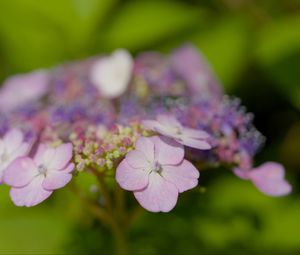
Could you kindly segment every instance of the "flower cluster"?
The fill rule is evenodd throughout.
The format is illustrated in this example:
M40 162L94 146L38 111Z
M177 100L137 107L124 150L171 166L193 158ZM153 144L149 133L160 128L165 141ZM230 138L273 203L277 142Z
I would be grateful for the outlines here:
M115 176L117 182L123 189L132 191L138 202L146 209L155 212L168 212L176 205L178 194L198 186L199 170L195 167L203 164L211 166L225 165L231 168L234 174L243 179L252 181L261 192L273 196L285 195L291 192L291 186L284 178L284 169L280 164L271 162L258 167L253 167L253 157L264 142L264 138L255 128L252 123L253 116L245 111L239 100L225 95L218 81L206 61L192 45L185 45L166 56L153 52L144 53L134 58L125 50L118 50L109 55L93 57L85 60L66 64L47 70L38 70L28 74L18 75L7 79L0 90L0 182L11 187L10 197L17 206L33 206L43 201L51 195L54 190L64 187L71 180L74 173L91 169L105 175Z

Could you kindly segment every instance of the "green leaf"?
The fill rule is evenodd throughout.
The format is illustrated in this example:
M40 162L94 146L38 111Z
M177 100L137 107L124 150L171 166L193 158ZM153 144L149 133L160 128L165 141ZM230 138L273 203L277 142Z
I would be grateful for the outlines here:
M18 1L20 0L11 0L9 1L0 1L0 7L2 14L0 17L0 34L1 40L0 51L7 65L5 68L10 72L14 72L27 71L39 67L52 65L67 59L76 58L89 54L92 43L94 34L97 26L102 22L107 12L114 4L116 0L104 0L100 1L92 0L46 0L42 2L34 0Z
M298 14L297 16L287 17L266 25L261 31L258 40L256 52L256 56L263 69L274 82L273 83L282 93L282 94L288 98L292 104L300 109L300 74L299 70L300 62L300 17Z
M107 50L112 50L116 48L123 47L132 50L140 50L151 46L165 39L183 32L196 24L201 16L202 12L189 6L179 2L165 1L159 1L135 1L126 3L119 11L114 13L112 23L107 25L107 29L99 37L99 47L103 48Z
M199 31L190 37L189 40L195 43L204 54L213 68L219 78L223 83L227 91L232 90L237 83L236 83L246 66L248 58L247 52L249 47L248 39L249 35L249 27L247 22L238 17L226 17L216 23L210 24L207 25L207 29L203 31Z

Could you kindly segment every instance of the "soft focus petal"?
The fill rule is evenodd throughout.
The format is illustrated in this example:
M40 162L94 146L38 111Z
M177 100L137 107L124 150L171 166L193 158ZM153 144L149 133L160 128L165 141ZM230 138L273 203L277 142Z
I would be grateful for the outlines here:
M49 197L52 193L52 191L48 191L43 188L42 185L44 178L43 176L38 176L31 181L31 183L23 187L19 188L11 188L10 192L10 196L13 202L16 206L25 206L29 207L34 206L40 203Z
M175 128L182 128L182 125L181 124L173 115L169 114L160 114L157 116L157 120L161 125L166 126L171 126Z
M144 153L140 151L136 150L132 151L131 151L126 154L126 158L127 162L131 167L141 169L149 169L151 165L151 162L147 160L147 159Z
M156 129L160 124L155 120L144 120L143 119L142 124L146 129L149 129L155 131Z
M244 170L239 168L235 168L233 171L235 175L242 179L247 180L249 179L249 175L250 171L248 170Z
M70 164L66 169L55 171L50 171L45 178L42 184L43 188L47 190L53 190L61 188L68 184L72 178L72 174L69 173L74 169L74 164Z
M114 98L119 96L125 92L131 77L133 65L133 60L131 56L128 51L124 50L116 50L111 56L105 57L96 62L92 68L90 76L91 76L91 80L95 86L99 89L100 93L105 97L110 98Z
M290 184L284 179L285 171L282 165L272 162L268 162L259 167L255 168L249 172L249 177L257 188L262 192L268 195L273 196L283 196L289 194L292 190L292 188Z
M174 208L177 202L178 196L178 191L175 185L165 180L156 172L152 172L149 176L149 183L147 187L142 190L134 191L134 195L142 207L149 211L154 212L168 212Z
M58 170L62 169L68 164L72 157L73 153L73 147L71 143L67 143L61 145L56 148L50 148L43 144L40 144L34 157L34 160L38 166L42 164L48 168L50 170Z
M172 183L178 188L179 192L183 192L187 190L191 189L197 186L198 184L198 179L200 175L198 170L188 161L187 160L183 160L183 162L178 165L173 166L169 165L163 167L162 176L168 181Z
M44 157L43 159L45 152L48 148L45 144L39 144L36 152L33 159L37 166L42 165L40 164L44 164Z
M11 129L13 130L8 131L5 135L3 139L5 145L6 153L10 154L12 153L20 147L23 141L23 134L20 130L16 129Z
M189 137L192 138L201 139L205 140L210 138L210 135L206 132L202 130L195 129L184 127L183 131L184 135Z
M171 60L173 67L178 74L186 81L188 86L191 91L192 95L198 96L200 92L202 97L210 97L221 98L223 94L220 84L207 62L197 49L190 45L191 44L187 44L182 47L176 50L173 54Z
M149 162L153 162L154 160L154 144L151 139L150 139L146 137L140 137L137 141L135 145L136 150L142 151L146 157Z
M58 170L62 169L68 164L72 157L73 153L73 147L71 143L65 143L55 148L55 153L52 159L48 166L49 169L53 169Z
M21 187L26 185L31 182L31 181L38 173L37 167L32 159L28 157L22 157L13 161L4 172L3 179L6 184L15 187Z
M117 168L116 173L116 179L119 184L123 189L132 191L135 190L143 189L148 184L149 172L149 171L142 169L138 169L131 167L128 163L126 159L124 159L119 165Z
M153 136L151 138L154 143L155 147L155 158L160 164L165 165L174 165L178 164L183 160L184 156L184 150L183 146L172 139L160 136Z
M24 104L29 103L40 98L48 91L49 77L48 72L41 70L27 74L17 75L10 78L5 81L1 90L0 91L0 111L10 111Z
M196 138L184 137L183 136L175 140L178 142L187 146L190 147L203 150L208 150L212 148L212 147L207 141L195 139Z

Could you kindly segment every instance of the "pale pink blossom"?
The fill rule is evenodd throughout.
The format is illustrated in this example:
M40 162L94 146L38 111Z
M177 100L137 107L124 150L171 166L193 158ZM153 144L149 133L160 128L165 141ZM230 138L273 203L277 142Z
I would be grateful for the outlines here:
M203 150L207 150L212 148L208 141L210 137L208 133L202 130L195 129L182 126L180 122L172 115L165 114L158 115L156 120L147 120L143 121L143 126L160 134L174 139L179 143L190 147Z
M113 98L117 97L121 95L125 92L127 88L132 74L133 64L133 60L129 52L125 50L122 49L114 51L111 56L104 57L95 62L91 69L90 78L92 82L98 89L102 96L109 98Z
M31 73L13 76L7 79L4 83L0 91L0 111L9 111L13 110L18 107L35 100L39 99L47 93L49 86L49 73L43 70L39 70Z
M189 88L193 94L197 96L201 95L203 97L209 97L222 98L223 92L220 83L206 60L202 54L195 47L190 44L187 44L182 47L178 49L172 54L171 58L171 62L172 66L175 70L186 82Z
M72 172L74 168L74 163L69 163L72 157L72 146L69 142L68 144L63 144L56 148L50 148L43 144L39 145L37 152L33 159L29 157L21 157L15 160L6 170L3 178L5 183L11 186L10 194L11 198L15 205L20 206L26 206L28 207L37 205L49 197L54 190L64 187L72 178Z
M235 169L234 173L239 177L246 180L250 180L256 187L261 192L271 196L283 196L289 194L292 190L291 186L285 179L285 171L282 165L275 162L268 162L260 166L247 171L239 169Z
M30 144L28 142L24 142L24 137L22 132L18 129L12 129L6 133L2 139L0 139L0 184L3 180L3 175L7 167L17 158L21 156L23 156L27 154L30 148Z
M167 212L173 209L177 202L178 194L185 191L196 187L198 183L199 171L188 161L184 159L184 149L182 145L169 138L157 136L148 138L142 137L137 140L134 150L128 153L125 158L118 167L116 173L116 180L123 189L133 191L136 198L141 205L147 210L154 212Z

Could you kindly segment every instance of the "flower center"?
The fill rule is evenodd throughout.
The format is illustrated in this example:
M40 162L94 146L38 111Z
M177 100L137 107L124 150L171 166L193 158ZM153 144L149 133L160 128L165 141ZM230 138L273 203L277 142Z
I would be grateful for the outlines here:
M153 171L158 173L159 175L162 171L163 170L161 165L157 162L155 162L153 167L152 170Z
M42 164L38 166L38 170L40 174L45 175L46 175L47 171L47 168Z

